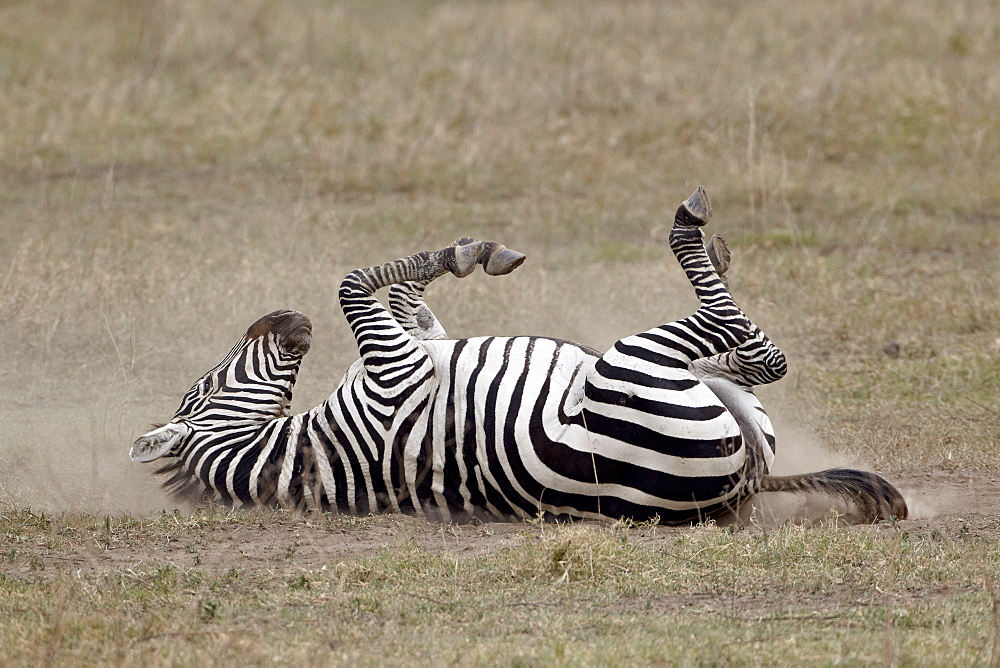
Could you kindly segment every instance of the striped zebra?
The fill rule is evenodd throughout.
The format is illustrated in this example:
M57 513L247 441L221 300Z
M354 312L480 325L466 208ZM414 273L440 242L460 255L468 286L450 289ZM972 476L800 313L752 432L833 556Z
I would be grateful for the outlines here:
M849 501L864 521L907 517L906 504L895 488L876 474L844 469L787 477L769 476L776 446L772 426L752 387L782 378L787 367L783 355L737 306L722 279L731 258L723 240L716 235L705 247L701 228L712 215L707 195L700 187L676 212L669 244L701 302L695 314L619 340L605 354L565 340L531 336L450 339L423 299L427 284L446 273L465 278L480 264L488 275L509 274L525 257L497 243L461 239L450 247L351 272L340 285L339 301L361 352L329 400L305 413L288 415L299 363L311 344L311 321L299 312L277 311L254 323L225 359L193 385L170 422L136 439L129 454L138 463L164 458L167 490L236 506L266 506L352 513L403 512L442 521L499 520L544 516L688 523L727 514L759 491L819 492ZM389 285L389 311L375 297L376 290Z

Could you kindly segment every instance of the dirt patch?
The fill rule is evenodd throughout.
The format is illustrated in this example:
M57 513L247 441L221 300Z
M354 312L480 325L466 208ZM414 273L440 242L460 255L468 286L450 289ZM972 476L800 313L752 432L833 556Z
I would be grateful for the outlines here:
M5 550L18 558L0 562L0 573L24 577L44 577L67 571L100 572L138 570L166 564L185 569L225 570L231 568L281 568L321 569L410 545L432 554L465 557L486 554L542 532L546 528L530 523L495 523L476 525L441 525L402 515L363 517L313 517L266 511L230 513L217 509L206 516L163 513L154 521L72 515L36 516L44 531L33 531L31 520L24 523L25 531L4 537ZM1000 541L1000 476L992 472L953 472L908 473L892 477L911 505L911 518L897 525L910 533L944 536L973 533ZM670 540L685 528L649 527L633 530L645 540ZM690 605L680 600L664 605Z
M993 471L976 472L958 471L940 471L936 472L910 472L897 476L894 481L906 499L910 509L911 518L915 520L952 517L968 517L981 514L991 514L1000 511L1000 473Z
M33 528L29 519L22 534L5 536L11 558L0 566L0 572L23 577L30 573L42 576L66 571L95 572L141 570L166 564L184 569L226 570L232 567L247 568L295 567L313 570L411 545L430 553L467 557L485 553L539 530L530 524L438 525L404 515L387 515L358 518L349 517L315 518L282 512L251 511L228 514L222 513L206 521L196 515L164 514L154 521L105 520L104 525L90 516L67 515L53 518L41 516ZM44 531L31 531L40 525Z

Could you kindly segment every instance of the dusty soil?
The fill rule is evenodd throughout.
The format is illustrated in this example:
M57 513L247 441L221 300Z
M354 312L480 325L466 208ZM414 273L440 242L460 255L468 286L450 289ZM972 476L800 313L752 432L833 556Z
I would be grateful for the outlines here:
M429 553L468 556L483 554L544 530L539 525L524 523L469 525L441 525L398 514L363 518L323 518L262 511L206 523L191 522L183 514L165 515L163 521L174 525L144 537L126 535L102 543L96 532L83 529L83 519L72 515L55 516L52 534L69 538L55 546L47 534L17 545L19 556L15 563L0 563L0 573L25 577L29 570L42 577L62 572L105 572L170 564L177 567L222 570L235 567L320 569L412 543ZM968 532L1000 540L1000 472L914 472L891 476L910 504L911 517L898 525L909 533L937 532L946 535ZM770 523L805 514L801 503L796 506L764 500ZM687 529L670 527L641 530L644 540L657 540Z

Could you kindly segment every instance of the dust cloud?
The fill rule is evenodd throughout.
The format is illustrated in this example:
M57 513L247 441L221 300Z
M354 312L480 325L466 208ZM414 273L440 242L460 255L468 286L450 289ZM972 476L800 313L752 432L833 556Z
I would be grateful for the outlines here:
M777 451L772 473L776 475L790 475L813 472L833 468L851 468L873 472L873 466L860 456L835 451L826 446L815 432L806 427L789 423L782 417L775 417L775 412L780 416L783 404L771 405L765 401L765 406L771 414L777 437ZM748 507L739 509L742 521L753 521L770 527L790 522L807 525L853 515L856 510L848 502L821 494L802 495L780 492L771 492L757 495ZM926 519L941 513L943 509L923 489L897 486L907 503L910 519Z
M118 422L136 423L137 415L114 413L99 401L91 404L83 402L69 408L62 406L20 408L0 421L0 458L5 464L0 474L0 500L40 511L51 512L86 512L106 514L148 514L177 507L159 488L151 473L154 468L135 465L127 454L134 436Z

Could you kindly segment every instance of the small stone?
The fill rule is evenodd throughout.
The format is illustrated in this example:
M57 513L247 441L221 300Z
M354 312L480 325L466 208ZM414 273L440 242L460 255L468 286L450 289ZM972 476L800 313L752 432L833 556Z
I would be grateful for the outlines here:
M897 341L889 341L883 346L882 351L883 353L892 358L899 358L901 351L901 344Z

